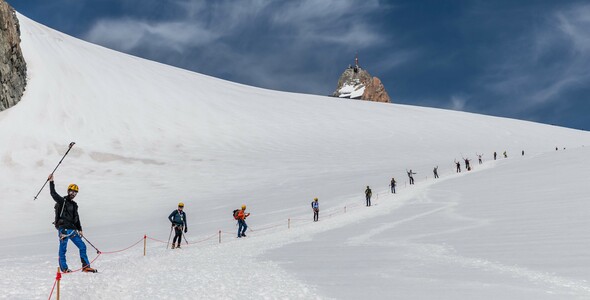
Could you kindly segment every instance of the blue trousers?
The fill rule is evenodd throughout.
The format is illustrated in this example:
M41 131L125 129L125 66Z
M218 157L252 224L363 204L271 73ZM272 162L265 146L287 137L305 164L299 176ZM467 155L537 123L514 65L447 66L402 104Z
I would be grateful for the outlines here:
M239 224L238 231L238 237L240 237L245 234L246 231L248 227L245 221L246 220L238 220L238 226Z
M68 240L70 240L79 248L80 257L83 267L90 266L86 251L86 246L82 239L79 235L76 230L72 229L58 229L58 236L60 237L59 256L59 264L62 271L68 270L66 259L66 255ZM63 233L66 237L61 238Z

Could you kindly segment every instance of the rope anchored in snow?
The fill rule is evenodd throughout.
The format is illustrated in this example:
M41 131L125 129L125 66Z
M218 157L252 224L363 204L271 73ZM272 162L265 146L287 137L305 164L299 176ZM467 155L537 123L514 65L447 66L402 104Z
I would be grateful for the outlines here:
M128 250L138 245L143 241L144 243L143 255L146 255L147 240L165 244L170 242L151 237L145 234L141 239L127 247L117 250L103 252L99 250L87 239L83 235L83 237L97 252L97 256L89 263L92 264L102 255L120 253ZM186 245L193 245L200 244L218 237L218 243L221 243L221 238L222 234L235 235L235 233L220 230L216 233L193 242L188 242L185 237ZM58 271L49 296L50 300L57 285L57 293L59 296L59 285L63 274L65 275L82 271L83 267L67 273L61 273L58 267ZM280 223L270 224L264 227L253 229L250 227L252 232L259 232L285 226L283 222ZM342 209L328 211L326 216L329 217L346 213L347 208L346 206ZM299 223L303 223L306 221L313 223L312 219L300 218L289 218L287 221L287 228L291 227L291 221L299 221ZM350 208L360 208L361 204L354 204L347 206Z

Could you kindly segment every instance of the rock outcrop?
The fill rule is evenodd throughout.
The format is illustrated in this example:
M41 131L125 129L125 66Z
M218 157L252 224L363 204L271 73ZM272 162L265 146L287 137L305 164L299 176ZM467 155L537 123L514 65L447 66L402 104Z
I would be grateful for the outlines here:
M4 0L0 0L0 111L4 110L18 103L23 95L26 85L26 64L21 51L20 44L20 29L15 10L10 6Z
M358 56L355 60L355 65L347 68L339 78L337 89L333 94L334 97L372 101L381 102L392 102L380 79L376 77L372 77L368 72L358 65Z

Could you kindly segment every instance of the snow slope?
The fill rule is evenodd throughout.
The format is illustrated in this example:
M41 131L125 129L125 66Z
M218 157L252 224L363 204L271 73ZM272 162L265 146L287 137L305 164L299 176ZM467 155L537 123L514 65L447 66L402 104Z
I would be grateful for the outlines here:
M590 227L588 190L584 187L590 177L590 169L581 166L588 165L589 148L543 154L532 158L506 160L480 168L467 176L443 177L435 184L424 182L427 186L413 188L398 197L388 198L384 201L400 202L397 207L388 202L387 208L377 207L382 211L369 218L315 235L311 240L294 244L272 252L265 257L282 262L287 271L297 274L304 282L315 283L326 296L343 299L590 299L590 257L587 251L590 240L587 231ZM337 289L330 286L335 280L339 284ZM356 276L342 275L343 270ZM337 278L324 283L323 278Z
M215 238L173 253L157 242L151 241L146 259L137 254L141 249L101 256L93 265L104 272L95 277L73 274L64 278L64 297L142 299L144 291L154 298L245 298L357 298L363 296L431 299L444 291L449 299L498 298L587 297L584 268L589 269L584 254L578 251L555 262L546 258L588 245L581 230L569 233L571 214L579 213L576 225L583 229L586 205L579 201L564 208L548 198L537 201L534 191L570 192L573 199L588 197L582 185L574 185L565 175L588 181L588 174L578 165L587 162L590 133L530 122L429 108L336 99L266 90L237 84L129 56L66 36L19 15L23 51L29 68L29 81L24 99L16 106L0 113L0 221L0 270L13 275L0 285L1 297L23 299L46 298L53 282L57 244L52 224L54 207L47 187L36 202L32 198L73 140L77 143L55 175L60 194L71 181L81 186L77 201L86 235L102 250L126 248L144 235L165 241L170 230L166 217L181 200L187 208L190 242L224 232L224 243L218 244ZM484 153L485 164L471 172L433 183L431 169L438 164L442 177L451 177L455 159L468 156L475 162L475 153ZM253 230L246 241L230 238L235 228L229 213L244 202L252 213L249 224ZM307 217L312 197L320 197L323 220L315 225L305 221L289 230L284 229L287 218ZM416 186L400 190L399 199L385 193L390 179L394 175L403 188L406 168L418 172ZM357 207L368 184L380 195L379 205L368 209ZM562 174L550 189L542 179L546 170ZM494 151L509 153L507 161L489 162ZM552 235L542 235L548 224L558 224ZM527 253L538 244L548 245L544 252ZM70 247L69 262L76 265L75 250ZM524 202L514 208L514 195L520 195ZM580 260L584 263L578 272L570 272ZM235 270L235 261L242 263L243 271ZM280 224L266 232L258 229ZM325 221L325 211L335 214ZM545 291L547 281L556 283ZM237 286L244 294L234 294ZM525 159L518 156L525 149Z

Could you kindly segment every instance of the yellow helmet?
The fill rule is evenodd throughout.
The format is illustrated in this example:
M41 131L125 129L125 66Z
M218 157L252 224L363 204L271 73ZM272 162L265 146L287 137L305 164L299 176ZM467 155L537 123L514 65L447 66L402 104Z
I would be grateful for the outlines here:
M178 207L184 207L184 203L183 202L179 202Z
M243 210L247 209L246 208L246 205L242 205L241 208Z
M319 201L318 200L317 196L316 198L314 198L315 201Z
M68 187L68 191L72 190L73 191L78 192L79 190L79 189L78 185L74 184L70 184Z

